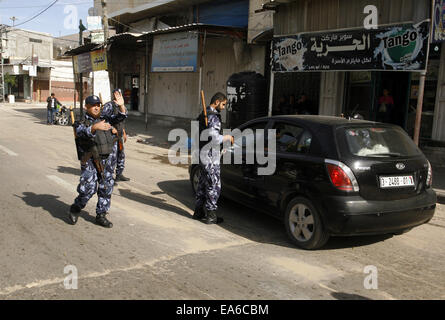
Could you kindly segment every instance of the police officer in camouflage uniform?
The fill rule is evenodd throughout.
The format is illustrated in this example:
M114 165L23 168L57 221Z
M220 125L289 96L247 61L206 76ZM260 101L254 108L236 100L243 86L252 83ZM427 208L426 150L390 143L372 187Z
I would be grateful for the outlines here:
M115 125L126 119L127 113L123 100L122 95L115 95L115 103L119 105L119 111L116 115L111 105L105 106L101 111L101 102L98 96L89 96L85 101L87 112L84 120L75 123L74 125L78 155L81 162L81 173L80 182L77 189L79 195L74 201L70 209L69 218L72 224L76 224L80 213L92 196L97 192L98 198L96 209L96 224L110 229L113 225L106 217L110 208L111 203L111 199L114 183L113 175L116 164L116 157L118 145L117 140L117 130L111 126Z
M118 130L118 145L116 159L117 159L116 172L115 183L117 184L118 181L129 181L130 179L124 176L123 173L125 166L125 155L124 144L127 139L125 128L125 120L113 126ZM119 112L119 106L115 101L111 101L104 105L109 108L108 104L111 104L116 116ZM113 92L113 97L117 93L122 94L121 89L114 89Z
M225 136L221 135L222 129L220 112L226 107L227 99L224 94L219 92L212 97L210 106L207 107L207 126L205 122L205 117L202 112L199 118L200 128L200 133L207 129L210 142L200 140L200 175L199 182L196 194L196 201L193 219L200 220L207 224L214 224L223 222L223 219L217 216L216 212L218 207L217 204L221 191L220 168L220 145L229 140L233 145L233 137L229 135ZM207 147L213 146L212 149Z

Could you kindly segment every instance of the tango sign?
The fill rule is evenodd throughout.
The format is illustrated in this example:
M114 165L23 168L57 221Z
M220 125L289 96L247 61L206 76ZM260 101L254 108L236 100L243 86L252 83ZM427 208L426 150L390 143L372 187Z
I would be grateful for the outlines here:
M428 47L429 30L430 26L429 21L424 21L417 24L395 25L370 30L362 29L357 29L325 33L298 34L291 36L278 36L273 39L273 71L278 72L309 71L337 71L360 70L384 70L407 71L420 71L425 70Z

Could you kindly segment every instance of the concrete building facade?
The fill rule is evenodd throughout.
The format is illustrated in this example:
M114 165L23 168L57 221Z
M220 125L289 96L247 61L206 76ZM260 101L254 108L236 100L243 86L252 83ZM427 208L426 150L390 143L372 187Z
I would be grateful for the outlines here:
M419 72L368 71L342 72L300 72L279 74L275 79L274 105L278 104L279 98L293 94L298 95L304 92L319 106L319 114L326 115L334 115L349 114L358 106L357 111L365 114L368 119L375 120L378 99L385 87L394 93L394 99L398 107L397 124L401 125L409 134L413 134L417 99L416 92L419 85ZM344 0L288 0L280 1L280 5L274 7L274 36L293 35L302 33L331 32L338 30L364 29L364 20L368 14L364 13L365 6L374 5L378 11L378 25L399 25L409 23L414 24L431 18L432 14L431 0L356 0L352 1ZM442 44L431 44L430 50L422 117L421 136L424 140L434 140L445 141L445 126L443 126L445 115L444 90L442 84L445 76L444 67L444 52ZM273 1L266 1L262 3L270 6Z

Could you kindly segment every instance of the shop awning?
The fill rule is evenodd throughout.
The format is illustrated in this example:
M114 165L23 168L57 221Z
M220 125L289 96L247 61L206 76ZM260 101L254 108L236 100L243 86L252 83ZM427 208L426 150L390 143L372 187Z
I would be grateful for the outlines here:
M263 44L268 43L273 40L274 30L274 28L270 28L268 29L263 31L254 36L252 40L252 43L257 44Z
M121 44L126 45L138 43L138 40L146 40L151 36L168 33L189 31L196 30L204 32L207 31L209 35L230 35L239 38L246 38L247 31L243 28L235 27L231 27L198 23L193 23L184 25L165 28L143 33L128 32L117 34L108 38L107 44ZM65 52L65 55L70 56L75 56L80 54L97 50L105 47L105 44L97 44L89 43Z
M89 43L84 45L83 45L70 50L65 52L64 55L69 56L73 56L88 52L89 52L103 48L106 45L104 44Z

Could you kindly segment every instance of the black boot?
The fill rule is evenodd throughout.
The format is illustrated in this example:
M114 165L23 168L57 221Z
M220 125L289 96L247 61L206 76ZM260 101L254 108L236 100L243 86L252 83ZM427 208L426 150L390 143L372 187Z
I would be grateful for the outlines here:
M106 217L107 212L102 214L97 214L96 218L96 222L97 224L106 228L112 228L113 226L113 225Z
M205 216L205 212L202 206L196 207L195 206L195 210L192 218L195 220L200 220L204 218Z
M121 174L119 174L118 176L117 174L115 181L130 181L130 179L126 177Z
M77 223L79 215L81 211L81 208L76 204L72 204L72 205L70 209L69 218L70 222L74 225Z
M207 211L206 209L207 213L207 216L200 221L204 222L206 224L216 224L221 223L225 220L223 218L217 217L216 212L215 210Z

